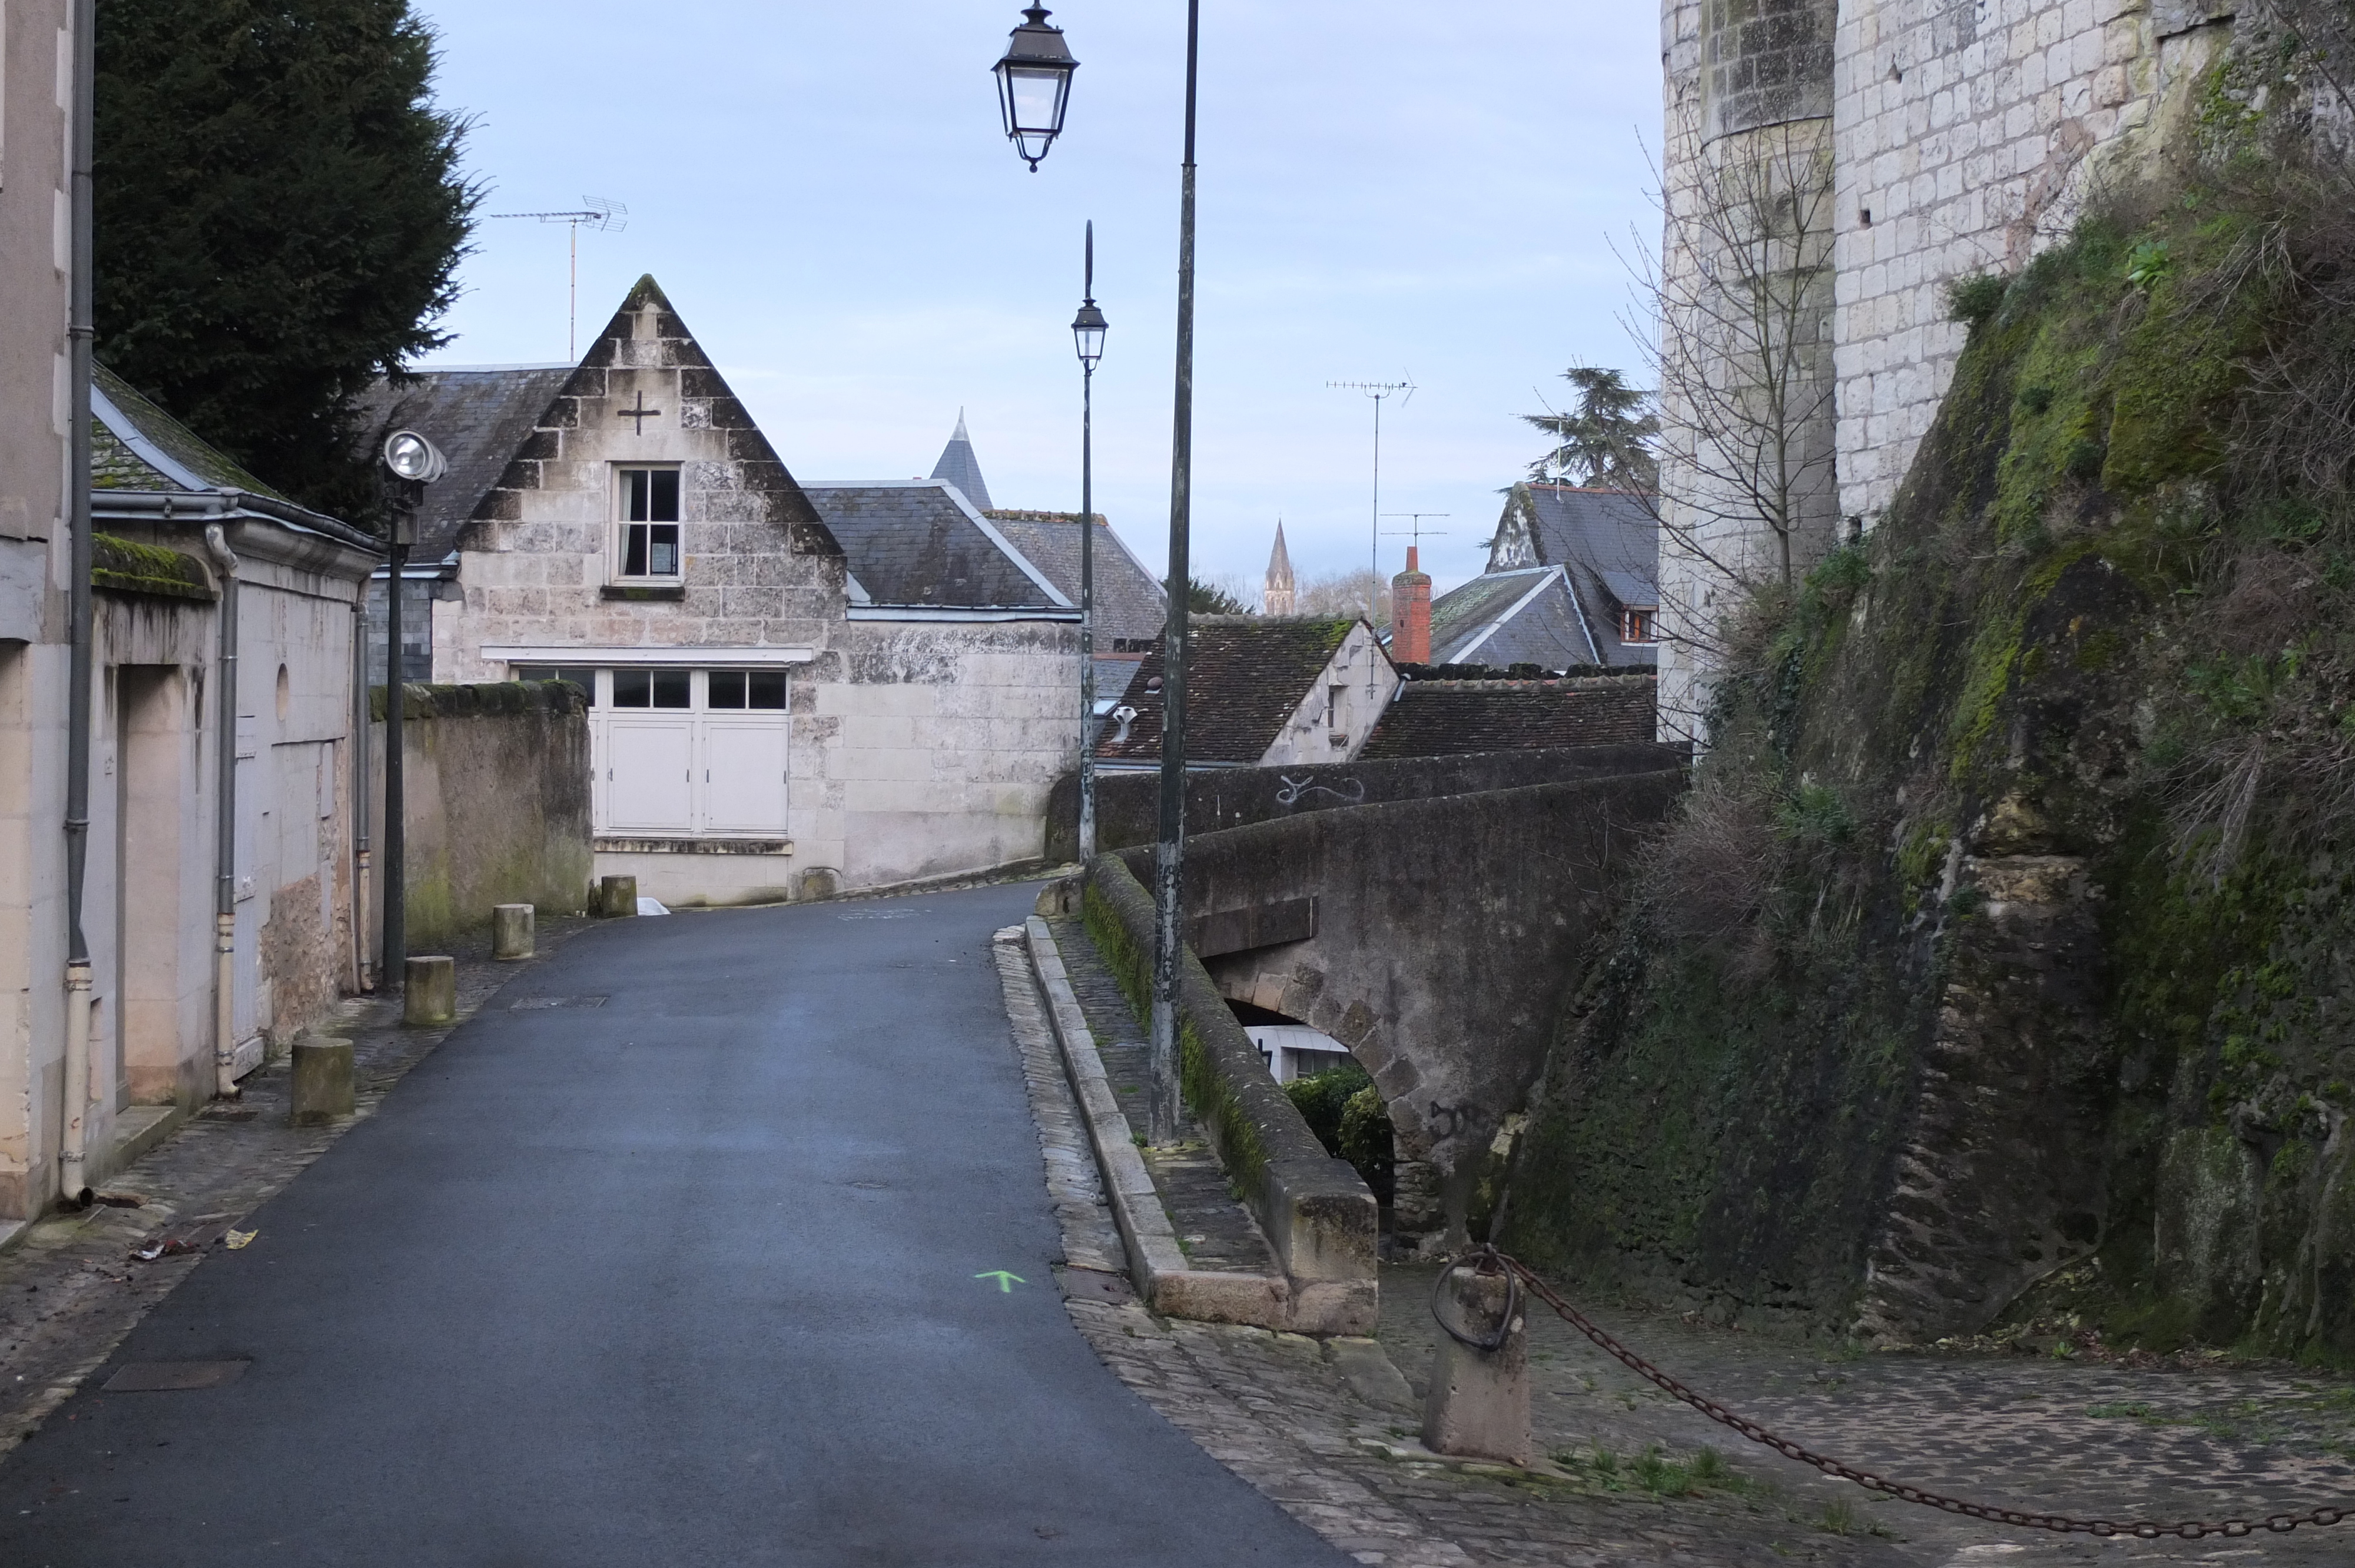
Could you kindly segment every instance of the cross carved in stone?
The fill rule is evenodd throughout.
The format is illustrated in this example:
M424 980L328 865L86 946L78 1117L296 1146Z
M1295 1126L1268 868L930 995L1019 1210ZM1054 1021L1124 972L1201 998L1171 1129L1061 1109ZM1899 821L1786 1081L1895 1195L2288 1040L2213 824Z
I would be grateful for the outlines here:
M632 418L636 421L635 429L637 433L643 434L645 419L651 417L660 417L664 411L658 408L649 408L645 406L643 389L635 393L635 406L616 410L616 418Z

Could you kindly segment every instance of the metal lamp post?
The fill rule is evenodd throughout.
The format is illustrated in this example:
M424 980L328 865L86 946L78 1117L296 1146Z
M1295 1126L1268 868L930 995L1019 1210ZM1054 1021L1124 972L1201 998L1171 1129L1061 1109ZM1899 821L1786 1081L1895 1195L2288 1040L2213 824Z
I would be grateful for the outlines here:
M405 984L405 797L403 775L403 736L404 701L402 577L414 535L415 514L426 486L446 473L446 459L429 440L410 430L390 433L379 450L391 512L387 600L388 628L382 941L378 990L382 994Z
M1007 53L995 68L1006 134L1034 173L1062 129L1071 78L1078 65L1067 48L1061 29L1048 25L1049 8L1034 5L1024 9L1025 23L1012 30Z
M1093 244L1092 220L1086 228L1084 301L1071 325L1077 355L1083 370L1082 564L1082 683L1078 845L1081 863L1092 862L1096 853L1096 817L1094 750L1095 668L1092 472L1092 376L1103 355L1108 323L1092 298Z

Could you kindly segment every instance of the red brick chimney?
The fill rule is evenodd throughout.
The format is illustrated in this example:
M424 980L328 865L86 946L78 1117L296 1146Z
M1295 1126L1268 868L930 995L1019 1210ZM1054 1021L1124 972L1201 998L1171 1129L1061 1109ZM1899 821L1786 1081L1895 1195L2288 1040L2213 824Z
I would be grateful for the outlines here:
M1393 631L1391 656L1396 663L1425 664L1430 662L1431 577L1419 570L1418 548L1412 545L1408 547L1406 570L1394 577L1392 588Z

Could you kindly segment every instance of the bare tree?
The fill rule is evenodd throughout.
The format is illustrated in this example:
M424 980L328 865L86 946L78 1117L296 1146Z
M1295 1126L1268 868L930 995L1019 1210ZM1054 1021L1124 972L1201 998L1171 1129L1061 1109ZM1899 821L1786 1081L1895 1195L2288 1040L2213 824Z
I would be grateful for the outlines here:
M1367 614L1377 630L1387 630L1391 619L1390 585L1376 576L1371 567L1357 567L1301 581L1295 596L1298 614L1325 616Z

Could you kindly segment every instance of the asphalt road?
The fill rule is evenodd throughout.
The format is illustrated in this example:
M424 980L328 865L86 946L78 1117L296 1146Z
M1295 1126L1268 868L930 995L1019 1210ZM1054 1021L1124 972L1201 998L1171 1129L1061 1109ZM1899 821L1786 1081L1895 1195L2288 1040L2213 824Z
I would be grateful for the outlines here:
M1105 1371L1069 1323L1049 1267L1060 1250L988 938L1028 912L1034 891L1012 886L928 897L624 921L587 932L517 980L309 1171L255 1214L256 1243L210 1255L39 1434L0 1465L0 1564L22 1568L370 1564L481 1568L687 1568L705 1564L1340 1564L1349 1561L1205 1456ZM251 1365L229 1386L176 1393L99 1393L118 1364L236 1360Z

